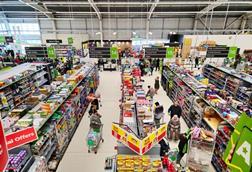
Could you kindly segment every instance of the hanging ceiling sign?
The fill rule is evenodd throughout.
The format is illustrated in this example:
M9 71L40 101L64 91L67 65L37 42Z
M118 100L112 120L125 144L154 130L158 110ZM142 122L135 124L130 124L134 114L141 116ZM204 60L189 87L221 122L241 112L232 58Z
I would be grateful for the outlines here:
M56 43L57 44L62 43L62 40L58 39L50 39L46 40L46 43Z
M111 52L110 47L90 47L89 50L89 57L92 58L110 58L111 56Z
M146 47L145 49L144 47L145 53L145 58L165 58L166 56L166 48L164 47L165 48L156 47L152 47L150 48Z
M225 46L221 47L223 46L219 46L215 47L208 47L207 50L206 58L224 58L228 57L229 49L229 47L223 47Z
M5 39L6 43L13 43L14 41L12 36L5 36Z

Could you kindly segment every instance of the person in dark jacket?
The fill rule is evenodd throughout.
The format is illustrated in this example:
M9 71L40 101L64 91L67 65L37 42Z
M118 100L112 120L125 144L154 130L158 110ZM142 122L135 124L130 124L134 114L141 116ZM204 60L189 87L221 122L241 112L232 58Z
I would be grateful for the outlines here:
M156 72L158 70L159 72L160 68L159 70L160 66L160 59L157 59L156 62Z
M179 107L179 102L177 101L175 101L173 105L172 104L168 110L169 115L170 113L170 119L172 119L174 115L177 115L179 119L182 113L182 110L180 106Z
M160 157L163 157L164 156L169 152L170 148L169 143L166 138L163 138L163 139L159 141L160 147Z
M156 77L154 85L155 91L156 95L160 87L159 81L159 77Z

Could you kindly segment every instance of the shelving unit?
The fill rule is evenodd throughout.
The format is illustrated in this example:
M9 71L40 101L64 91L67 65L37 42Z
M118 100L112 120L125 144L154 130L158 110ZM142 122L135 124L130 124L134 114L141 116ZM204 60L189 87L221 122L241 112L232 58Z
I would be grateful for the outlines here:
M182 116L187 124L189 128L195 125L197 120L200 121L201 127L211 131L216 131L216 142L212 159L212 163L215 168L217 172L227 171L227 166L223 160L222 157L225 150L231 134L234 130L235 124L232 120L225 118L224 115L219 107L212 104L212 102L205 98L205 90L199 81L189 74L191 71L187 71L180 67L176 66L164 66L161 79L162 84L168 95L173 101L181 99L184 101L181 101L183 111ZM210 118L212 120L208 120L209 117L202 116L203 112L198 109L195 103L195 97L205 103L205 105L214 110L217 115L216 117L219 122L217 126L210 125L216 119ZM227 78L228 82L237 82L237 78L230 79L218 71L219 72L213 73L209 73L204 72L204 76L216 76L216 78L211 80L209 78L209 82L215 85L219 88L222 89L226 87L227 81L223 79ZM228 108L233 111L240 115L241 112L228 105ZM205 66L204 71L210 71ZM169 85L169 87L166 86Z
M1 109L1 114L2 118L5 118L8 114L10 112L15 108L16 108L24 103L36 89L45 84L50 82L50 76L47 69L46 64L44 64L24 63L7 71L7 72L1 74L0 77L1 82L5 84L0 88L1 94L1 101L0 105Z
M218 88L226 90L227 92L233 96L236 100L247 103L251 109L252 107L252 77L249 75L245 73L238 73L232 69L223 67L217 67L213 65L209 64L205 66L204 65L203 72L204 77L208 78L210 83L211 83L217 86Z
M55 84L58 86L49 92L52 93L46 97L35 105L28 111L24 112L22 116L16 123L12 125L10 132L31 126L34 126L38 134L38 140L30 144L31 148L32 155L35 155L39 157L45 157L45 163L49 163L51 161L57 161L57 165L63 156L89 104L89 102L86 98L90 93L94 93L99 84L99 80L98 71L96 67L91 64L87 64L83 65L82 64L75 67L76 68L69 73L72 75L68 75L61 81L55 81L51 84ZM49 103L52 108L50 111L45 111L44 106ZM43 73L42 73L35 76L40 78ZM56 170L57 166L55 169L49 169L52 171Z

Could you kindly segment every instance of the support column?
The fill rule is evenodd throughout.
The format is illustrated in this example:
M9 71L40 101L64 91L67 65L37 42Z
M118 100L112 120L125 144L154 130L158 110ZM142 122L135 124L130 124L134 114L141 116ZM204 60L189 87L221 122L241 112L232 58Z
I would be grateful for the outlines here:
M242 34L246 33L245 32L245 30L244 32L247 22L247 17L248 19L247 15L244 15L241 22L240 29Z
M57 30L55 20L51 20L52 24L52 27L55 39L57 39Z
M146 24L146 39L149 39L149 29L150 19L147 19Z
M99 22L99 27L100 31L99 29L100 33L100 37L101 45L103 48L103 34L102 23L102 19L100 19Z

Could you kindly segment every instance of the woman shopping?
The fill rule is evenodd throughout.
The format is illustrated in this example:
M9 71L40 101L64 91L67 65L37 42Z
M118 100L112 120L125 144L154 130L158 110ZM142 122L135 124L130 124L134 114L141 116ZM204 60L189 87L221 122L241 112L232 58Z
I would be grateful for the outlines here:
M160 87L159 81L159 77L156 77L154 86L155 90L156 95Z

